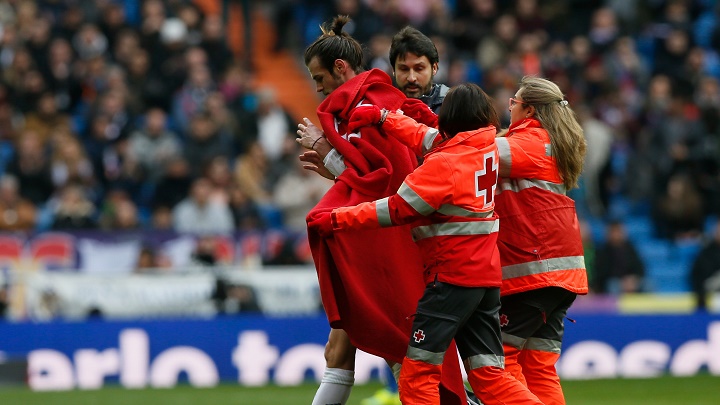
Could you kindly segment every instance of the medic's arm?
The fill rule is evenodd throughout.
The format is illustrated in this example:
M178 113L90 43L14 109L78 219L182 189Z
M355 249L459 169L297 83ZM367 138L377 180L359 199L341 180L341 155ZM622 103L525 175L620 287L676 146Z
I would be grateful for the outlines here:
M394 112L388 112L386 118L381 127L384 133L393 137L412 150L419 156L424 156L434 145L442 139L437 129L425 125L417 122L413 119L400 113Z
M332 212L333 229L337 230L354 229L367 229L407 224L431 214L435 212L446 200L451 198L453 193L453 182L448 180L448 176L451 176L449 168L444 159L435 159L431 158L407 177L395 195L371 202L364 203L351 207L336 208Z

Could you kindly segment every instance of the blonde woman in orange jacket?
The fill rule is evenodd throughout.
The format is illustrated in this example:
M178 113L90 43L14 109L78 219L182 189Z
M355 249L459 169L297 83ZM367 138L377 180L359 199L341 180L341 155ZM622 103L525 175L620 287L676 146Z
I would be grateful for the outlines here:
M497 138L500 160L500 181L496 196L496 211L501 219L499 242L503 274L501 320L507 370L520 380L547 405L566 404L555 365L560 355L564 331L564 317L578 294L587 294L588 288L580 230L573 200L566 196L567 191L575 187L583 168L586 144L582 129L559 87L549 80L533 77L524 77L514 97L509 100L511 124L505 136Z

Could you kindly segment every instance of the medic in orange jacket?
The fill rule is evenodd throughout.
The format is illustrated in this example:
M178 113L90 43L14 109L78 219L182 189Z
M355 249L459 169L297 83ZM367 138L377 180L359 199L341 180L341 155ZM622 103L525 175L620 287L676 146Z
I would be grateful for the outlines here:
M425 156L424 163L407 177L395 195L375 201L332 210L333 229L364 229L413 223L412 234L423 255L425 281L429 283L435 280L465 287L499 287L501 283L500 261L497 246L498 218L494 211L494 197L498 172L498 153L495 144L495 128L491 126L477 130L460 133L438 145Z
M499 171L500 178L495 199L495 211L502 220L498 240L503 278L501 292L505 295L552 286L560 287L578 294L586 294L588 290L582 243L573 201L565 195L566 191L550 150L550 137L536 119L526 119L510 127L506 136L496 138L500 158ZM421 124L399 113L391 113L387 115L383 128L419 155L424 155L440 140L437 130Z
M588 287L583 248L573 200L565 195L567 191L559 174L551 149L550 136L537 119L529 118L510 127L506 136L496 139L500 157L500 181L496 196L496 209L502 220L499 244L503 269L503 282L501 293L505 295L547 287L559 287L578 294L587 294Z

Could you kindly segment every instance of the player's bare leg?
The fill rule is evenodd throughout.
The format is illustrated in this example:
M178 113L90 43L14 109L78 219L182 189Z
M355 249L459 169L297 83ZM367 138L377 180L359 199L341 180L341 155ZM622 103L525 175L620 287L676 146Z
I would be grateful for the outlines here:
M320 385L311 405L345 404L349 397L354 381L355 358L357 349L352 344L346 332L341 329L331 329L325 349L326 368Z

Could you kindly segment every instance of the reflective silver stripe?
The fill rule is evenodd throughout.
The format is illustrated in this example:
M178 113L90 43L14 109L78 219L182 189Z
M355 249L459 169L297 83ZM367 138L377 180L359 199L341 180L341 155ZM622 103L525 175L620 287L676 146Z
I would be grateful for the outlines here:
M441 205L437 211L438 212L445 215L452 216L456 216L470 218L486 218L492 216L493 210L486 212L476 212L470 211L460 207L450 204Z
M546 156L552 156L552 148L551 144L545 144L545 152Z
M527 339L527 342L524 348L526 350L533 350L559 354L561 353L561 342L556 340L537 338L531 337Z
M585 265L584 256L568 256L566 257L554 258L511 265L502 267L503 279L504 280L531 275L540 274L555 271L578 269L585 269Z
M499 172L499 177L507 177L511 174L512 158L509 143L506 137L497 137L496 140L496 146L497 144L500 159Z
M379 224L382 227L392 226L392 223L390 215L388 201L388 197L376 201L376 212Z
M527 340L523 338L513 335L512 335L502 332L502 343L513 347L519 350L522 350Z
M423 138L422 145L422 149L421 151L423 155L427 153L432 147L436 139L439 135L439 131L431 127L426 133Z
M463 361L466 370L472 370L477 369L483 367L492 366L502 368L504 369L505 365L505 357L492 354L481 354L472 356L464 360Z
M400 187L398 191L398 195L418 212L422 215L426 216L436 211L435 209L421 198L418 194L403 182Z
M443 363L445 352L436 353L421 349L410 346L409 345L406 355L409 359L420 361L430 364L435 365L439 365Z
M498 232L499 226L499 219L493 221L457 222L434 224L423 226L419 226L412 229L412 236L415 241L431 237L440 236L480 235L484 235Z
M560 184L536 179L500 179L496 194L500 194L504 191L509 191L518 192L528 188L535 187L552 192L557 194L564 195L567 193L564 184Z

